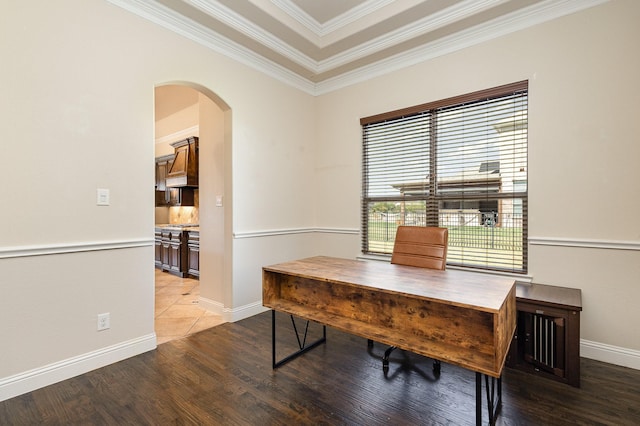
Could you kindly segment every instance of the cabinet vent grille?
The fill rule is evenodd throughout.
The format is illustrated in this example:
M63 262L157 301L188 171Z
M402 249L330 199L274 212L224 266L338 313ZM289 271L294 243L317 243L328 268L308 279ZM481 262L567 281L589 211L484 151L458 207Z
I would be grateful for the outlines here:
M551 368L555 368L556 364L555 353L556 353L554 345L556 340L556 325L553 318L537 314L533 314L533 351L532 355L534 360Z

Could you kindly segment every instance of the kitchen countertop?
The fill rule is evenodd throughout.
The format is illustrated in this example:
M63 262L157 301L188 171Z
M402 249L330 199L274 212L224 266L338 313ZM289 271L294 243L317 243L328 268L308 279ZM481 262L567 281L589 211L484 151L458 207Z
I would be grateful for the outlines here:
M197 224L155 224L155 228L160 228L176 230L181 230L195 232L199 232L199 225Z

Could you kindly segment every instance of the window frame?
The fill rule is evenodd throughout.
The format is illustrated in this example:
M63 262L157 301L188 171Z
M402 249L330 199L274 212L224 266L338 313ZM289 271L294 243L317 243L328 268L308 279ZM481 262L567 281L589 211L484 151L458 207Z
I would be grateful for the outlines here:
M422 114L437 115L440 111L455 107L473 106L481 102L496 100L520 94L526 97L527 125L526 130L526 168L524 182L528 182L528 112L528 80L517 82L475 92L366 117L361 118L363 151L362 164L362 192L361 203L362 221L361 225L362 239L362 254L391 256L387 250L383 252L371 250L369 244L369 204L375 202L392 202L425 201L425 216L426 226L439 226L439 215L445 202L456 202L456 196L443 196L443 191L435 186L437 181L434 175L427 179L428 185L423 196L410 198L402 194L398 196L369 196L368 191L369 178L368 174L366 130L367 126L379 124ZM462 203L476 200L479 203L491 200L501 204L503 199L510 199L522 209L522 269L495 266L483 265L453 263L464 268L489 270L521 274L527 274L528 267L528 185L524 191L497 192L488 197L489 191L483 196L475 194L458 197L458 201ZM432 131L425 142L429 144L430 158L429 173L433 175L437 169L438 152L436 131ZM521 175L517 180L518 185L522 183ZM491 164L486 164L487 169ZM486 259L491 259L489 254Z

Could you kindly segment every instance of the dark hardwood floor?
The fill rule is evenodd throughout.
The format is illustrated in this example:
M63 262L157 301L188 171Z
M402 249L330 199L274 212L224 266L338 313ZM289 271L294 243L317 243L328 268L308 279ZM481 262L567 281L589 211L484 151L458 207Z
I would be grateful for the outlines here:
M271 367L271 314L267 312L235 323L226 323L184 338L162 344L155 350L0 403L0 425L393 425L471 425L475 423L475 373L443 363L441 376L433 377L431 360L399 351L394 351L389 373L385 377L380 359L385 348L377 343L369 353L366 340L328 328L326 343L274 371ZM507 369L503 376L503 407L497 425L640 425L640 371L582 358L581 389ZM278 357L297 348L289 317L278 314ZM320 335L320 327L316 325L311 328L310 340Z

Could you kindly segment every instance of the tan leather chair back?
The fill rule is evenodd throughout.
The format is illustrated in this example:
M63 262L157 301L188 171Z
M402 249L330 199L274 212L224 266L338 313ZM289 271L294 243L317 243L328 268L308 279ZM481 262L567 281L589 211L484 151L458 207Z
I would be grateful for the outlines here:
M396 234L394 247L391 260L391 264L396 264L441 270L445 270L447 252L448 238L448 229L437 227L399 226Z

